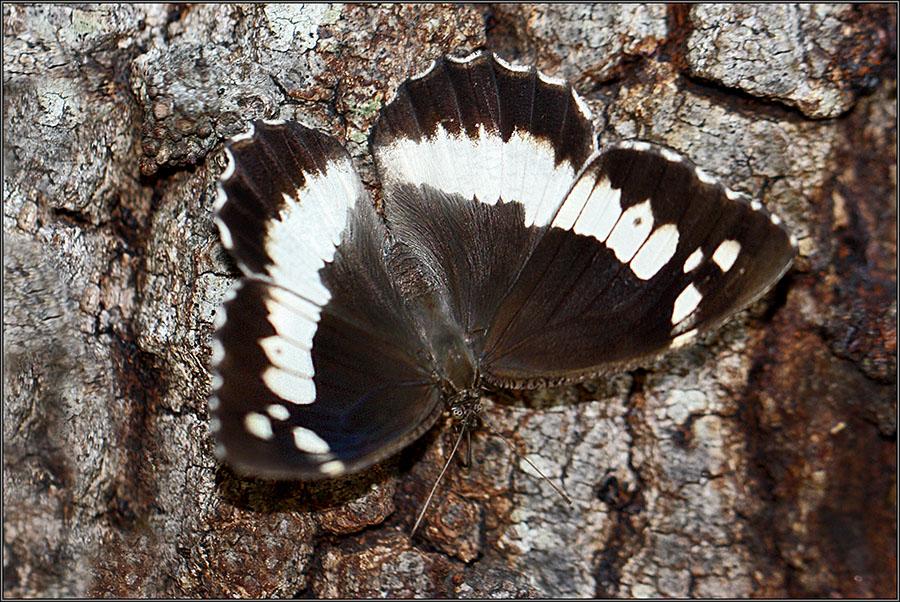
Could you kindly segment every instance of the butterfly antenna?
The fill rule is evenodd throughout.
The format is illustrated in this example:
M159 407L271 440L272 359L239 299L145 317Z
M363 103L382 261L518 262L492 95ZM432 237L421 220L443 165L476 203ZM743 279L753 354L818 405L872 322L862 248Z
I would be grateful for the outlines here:
M573 502L568 495L564 493L560 487L559 487L550 479L532 462L526 457L518 453L518 452L508 438L507 438L490 427L487 427L488 431L492 434L498 437L506 443L515 456L524 461L532 468L571 506Z
M412 539L424 517L424 516L443 477L455 455L461 443L463 436L468 430L468 428L462 428L454 446L444 466L436 480L432 489L425 501L425 502L410 533L409 538Z
M471 429L467 428L466 431L467 448L466 451L466 458L464 467L467 469L471 466L472 458L471 433Z

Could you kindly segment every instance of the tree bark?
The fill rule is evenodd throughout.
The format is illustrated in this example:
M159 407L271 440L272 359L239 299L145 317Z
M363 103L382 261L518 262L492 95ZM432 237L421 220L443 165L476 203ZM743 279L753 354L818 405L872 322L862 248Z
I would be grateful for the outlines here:
M896 596L896 7L892 5L513 5L447 6L423 5L4 5L4 221L3 594L9 596L772 596ZM406 451L360 475L316 483L269 482L238 477L214 460L208 426L209 362L213 317L237 269L223 250L211 218L216 179L225 165L222 142L256 118L300 119L345 143L375 199L380 191L366 143L369 128L398 85L444 52L463 56L480 47L572 82L593 110L600 143L640 138L679 150L733 188L763 201L783 218L800 240L800 257L774 291L705 340L645 368L580 386L507 395L487 410L486 420L574 498L568 506L491 432L473 436L471 468L451 467L416 539L406 536L453 442L443 423Z

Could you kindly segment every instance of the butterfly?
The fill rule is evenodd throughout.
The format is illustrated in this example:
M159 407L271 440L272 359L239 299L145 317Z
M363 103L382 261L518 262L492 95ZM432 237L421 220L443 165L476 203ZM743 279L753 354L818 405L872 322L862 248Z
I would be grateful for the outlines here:
M624 142L598 149L589 109L568 83L507 62L487 51L464 58L442 57L422 74L405 81L382 110L370 134L370 146L383 192L383 215L377 212L346 150L331 136L295 122L261 121L230 141L214 208L221 239L244 275L230 289L216 318L212 363L211 425L218 457L243 474L275 479L317 479L360 471L390 456L423 435L444 412L469 417L486 388L532 388L578 382L637 366L718 326L770 289L792 265L797 242L775 213L724 186L676 152L644 142Z

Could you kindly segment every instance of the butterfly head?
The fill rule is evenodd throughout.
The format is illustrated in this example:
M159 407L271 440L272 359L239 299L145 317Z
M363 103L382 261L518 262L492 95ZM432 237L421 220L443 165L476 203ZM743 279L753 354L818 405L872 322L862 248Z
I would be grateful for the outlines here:
M481 416L483 409L481 401L482 389L469 389L452 396L447 399L450 415L453 419L457 428L465 430L477 430L482 424L482 420Z

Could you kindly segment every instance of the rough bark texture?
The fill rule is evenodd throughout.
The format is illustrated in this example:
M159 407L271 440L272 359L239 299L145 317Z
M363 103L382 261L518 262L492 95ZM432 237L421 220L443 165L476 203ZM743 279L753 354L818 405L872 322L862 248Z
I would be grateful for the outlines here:
M3 5L4 244L3 593L9 596L896 596L896 7L892 5L558 6L249 6L213 5L37 6ZM573 496L570 507L490 434L475 435L471 469L452 468L415 541L405 536L450 447L447 431L440 427L390 461L353 478L307 484L240 479L212 459L207 412L209 343L215 310L237 271L220 244L210 216L216 178L223 168L222 140L254 118L295 118L329 131L347 145L377 198L378 188L366 146L367 129L399 83L444 51L462 55L481 46L574 82L593 110L601 141L641 138L675 147L735 188L762 199L783 217L800 239L801 256L775 291L700 344L641 370L581 386L523 394L489 409L486 419Z

